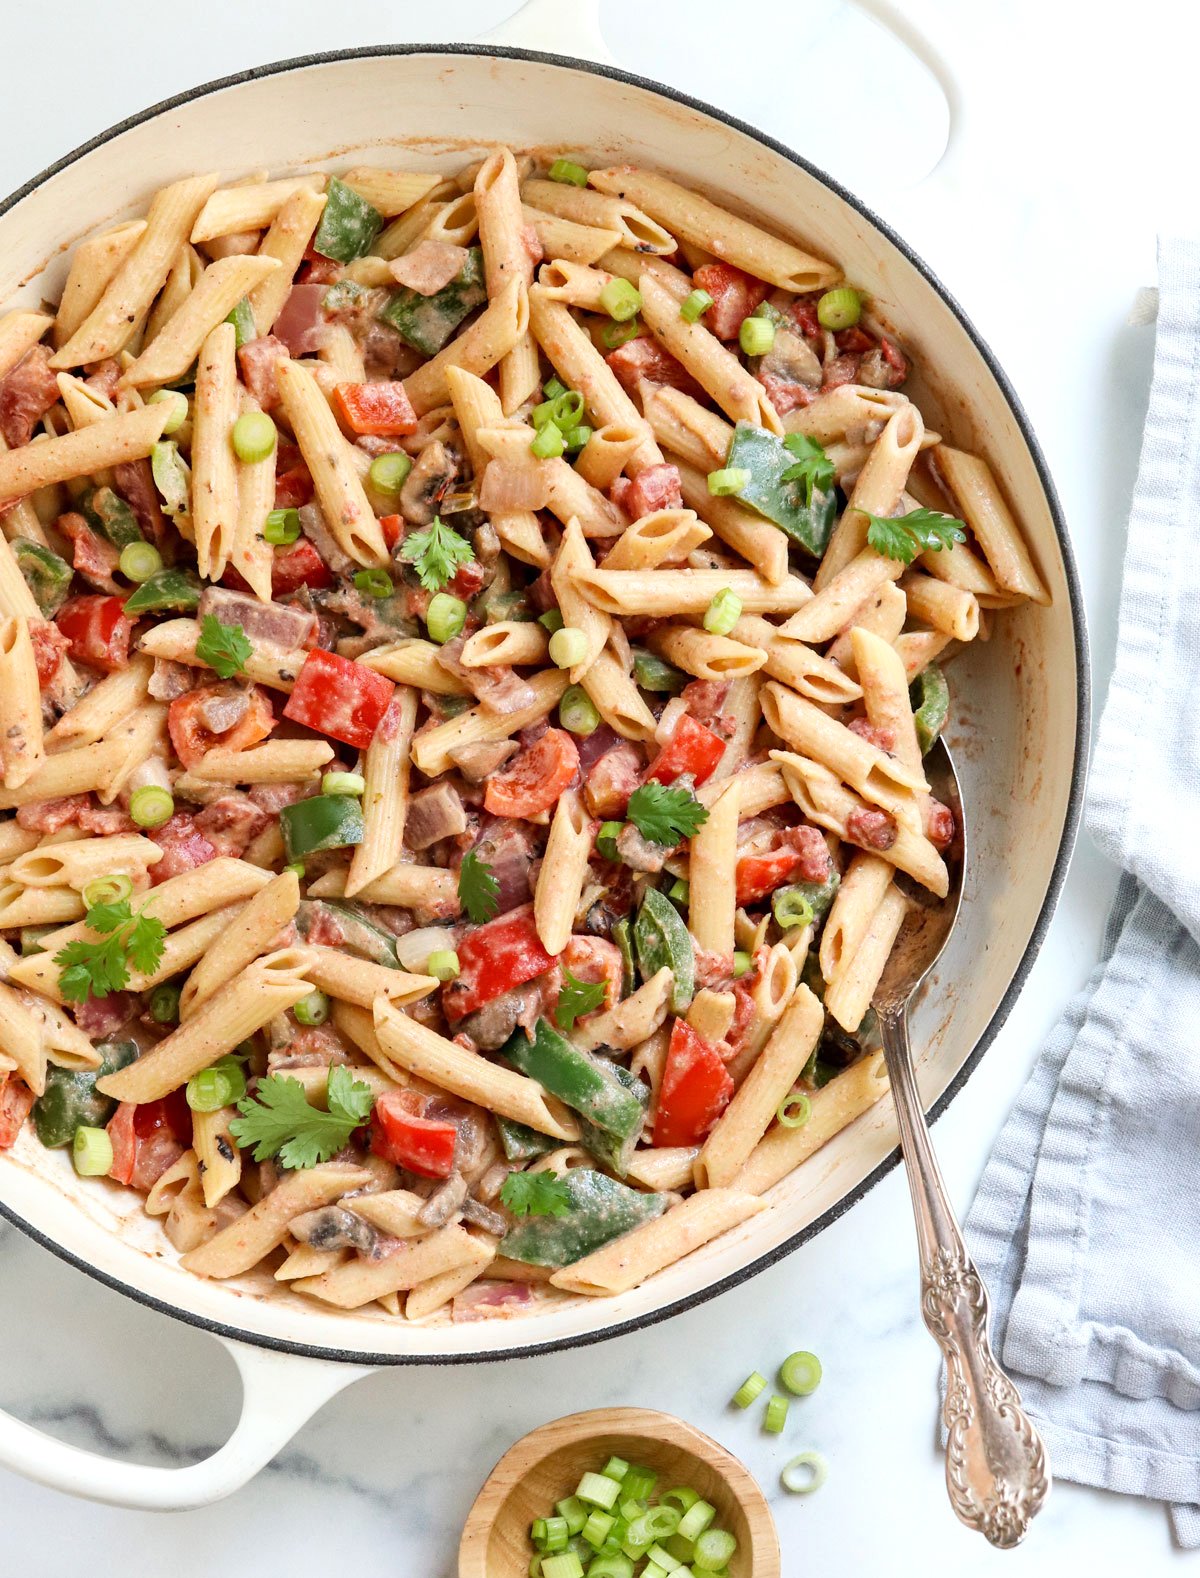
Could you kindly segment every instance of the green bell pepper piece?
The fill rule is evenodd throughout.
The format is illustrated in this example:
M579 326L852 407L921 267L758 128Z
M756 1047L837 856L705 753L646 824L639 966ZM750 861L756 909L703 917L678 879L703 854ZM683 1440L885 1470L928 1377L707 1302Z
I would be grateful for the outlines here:
M529 1217L516 1222L501 1242L499 1252L510 1259L560 1269L585 1257L606 1243L663 1214L669 1204L667 1195L643 1193L590 1168L572 1168L561 1177L570 1202L566 1215Z
M691 936L677 909L665 895L656 889L650 889L645 894L633 927L633 937L641 977L645 982L665 966L671 969L674 980L672 1007L676 1014L684 1012L695 994L695 957Z
M399 968L394 936L370 920L356 904L307 899L301 901L295 921L301 935L307 938L313 925L320 919L337 927L343 939L338 946L348 952L389 968Z
M687 675L668 662L644 649L635 647L633 651L634 677L637 684L642 690L654 693L677 694L687 682Z
M105 536L113 545L120 549L132 543L143 541L143 536L132 508L126 500L109 487L99 487L82 499L82 510L90 525Z
M235 348L239 349L257 337L257 333L252 310L247 298L243 297L234 307L225 320L235 327Z
M322 311L329 315L361 304L369 294L365 287L352 280L341 280L331 285L322 298Z
M614 1065L575 1046L543 1019L538 1020L532 1041L518 1029L502 1049L502 1055L521 1072L537 1081L548 1091L598 1127L623 1139L641 1132L644 1109L638 1098L615 1076Z
M460 323L476 308L487 300L481 248L471 248L460 274L432 296L423 296L409 288L403 288L394 293L378 315L379 320L396 329L407 343L427 356L432 356L442 349Z
M323 256L342 263L347 263L368 253L382 228L383 221L379 211L350 187L335 177L331 177L326 188L327 201L312 243L313 250Z
M202 589L198 578L190 572L173 568L163 568L137 587L124 604L126 613L177 611L185 613L193 612L198 608Z
M493 1114L493 1118L506 1159L515 1163L534 1159L556 1148L560 1142L551 1137L541 1134L529 1127L516 1121Z
M361 844L364 834L364 824L361 800L354 796L321 794L284 807L280 812L280 827L288 862L293 862L315 852Z
M11 544L14 555L42 616L48 619L53 617L67 597L73 572L71 566L49 548L27 539L15 538Z
M623 1136L617 1135L593 1123L583 1117L580 1123L582 1144L600 1163L622 1178L627 1172L640 1137L642 1125ZM649 1106L651 1088L621 1065L613 1063L609 1066L618 1083L635 1098L641 1109L643 1121Z
M943 730L948 717L950 694L942 669L935 663L930 663L917 677L910 688L910 699L913 705L916 730L922 756L927 754Z
M636 987L636 978L630 920L625 916L612 927L612 939L620 951L622 963L622 983L621 994L622 998L629 996Z
M500 591L489 587L474 600L473 611L488 624L506 621L533 622L535 616L525 592L521 589Z
M780 527L789 538L813 557L819 559L827 548L836 515L836 490L814 491L811 506L806 501L806 487L802 481L783 482L783 473L796 464L796 459L776 436L747 422L738 422L724 466L746 470L751 478L738 495L739 500Z
M94 1069L77 1070L51 1065L47 1069L45 1090L33 1106L33 1119L40 1143L48 1149L70 1145L78 1126L103 1127L115 1112L118 1102L96 1091L96 1080L127 1066L137 1058L140 1050L133 1040L99 1044L96 1049L101 1055L101 1064Z

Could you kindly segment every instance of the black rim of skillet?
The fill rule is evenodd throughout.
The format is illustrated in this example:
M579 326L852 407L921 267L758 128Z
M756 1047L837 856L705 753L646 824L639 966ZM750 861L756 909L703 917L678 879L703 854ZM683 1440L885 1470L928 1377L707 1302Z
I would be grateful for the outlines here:
M206 96L251 81L319 65L367 58L448 55L497 57L551 65L627 83L700 112L759 142L818 180L865 219L905 256L951 311L983 359L1006 400L1032 458L1051 513L1062 554L1072 617L1076 664L1077 718L1071 787L1061 840L1042 906L1029 941L1007 990L979 1041L928 1114L931 1122L938 1118L974 1070L1009 1015L1044 940L1066 876L1082 812L1090 725L1090 669L1086 621L1077 569L1057 493L1033 429L1006 374L959 304L908 244L846 188L784 144L727 112L654 80L615 67L551 53L482 44L421 44L371 46L313 54L271 63L217 79L164 100L120 122L61 158L0 203L0 217L56 174L123 133L159 115ZM688 1296L640 1316L597 1330L499 1351L456 1354L393 1354L335 1348L278 1338L215 1321L162 1300L102 1270L56 1243L0 1200L0 1213L30 1238L96 1280L150 1308L218 1336L280 1352L370 1366L471 1364L521 1358L599 1343L649 1327L702 1304L776 1264L842 1216L901 1161L898 1147L838 1202L784 1242L737 1271Z

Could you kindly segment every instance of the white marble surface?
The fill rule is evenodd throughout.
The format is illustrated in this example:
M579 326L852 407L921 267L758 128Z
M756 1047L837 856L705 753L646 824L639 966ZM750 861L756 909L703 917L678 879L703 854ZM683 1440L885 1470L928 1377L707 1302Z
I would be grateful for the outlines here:
M617 1402L662 1407L700 1424L745 1460L772 1495L785 1549L785 1574L945 1571L966 1578L1004 1563L1016 1573L1177 1571L1162 1508L1060 1484L1026 1548L1002 1558L959 1527L946 1508L933 1422L936 1357L917 1316L909 1205L896 1173L817 1241L747 1286L662 1327L574 1354L487 1368L381 1372L336 1399L251 1487L212 1509L163 1517L81 1504L0 1473L0 1572L43 1578L83 1566L95 1578L164 1572L194 1578L234 1565L265 1575L343 1567L449 1578L460 1524L477 1486L498 1454L523 1431L562 1412ZM607 0L604 29L620 60L757 121L872 198L946 280L1007 367L1044 444L1080 558L1101 686L1111 661L1121 544L1150 372L1151 332L1124 326L1136 287L1152 280L1156 229L1195 226L1191 73L1199 27L1178 0L1143 0L1137 11L1054 0L964 5L957 0L900 0L900 9L932 27L967 86L967 142L953 179L905 193L901 171L930 162L944 115L927 79L850 7L835 0L763 0L732 30L719 0ZM448 0L436 18L425 5L343 8L302 0L249 7L226 0L173 9L146 0L62 1L52 9L5 6L6 93L0 101L0 189L6 192L83 139L139 107L211 77L287 55L389 39L468 38L506 15L507 0ZM237 1409L233 1368L209 1339L107 1292L5 1227L0 1233L0 1404L71 1441L144 1462L193 1462L226 1437ZM1044 1034L1093 962L1113 877L1088 847L1081 848L1047 944L1005 1031L935 1132L952 1193L965 1207L989 1146ZM823 1356L826 1382L812 1399L796 1404L781 1443L722 1405L744 1374L803 1345ZM774 1488L781 1460L808 1445L830 1456L830 1482L817 1498L786 1498Z

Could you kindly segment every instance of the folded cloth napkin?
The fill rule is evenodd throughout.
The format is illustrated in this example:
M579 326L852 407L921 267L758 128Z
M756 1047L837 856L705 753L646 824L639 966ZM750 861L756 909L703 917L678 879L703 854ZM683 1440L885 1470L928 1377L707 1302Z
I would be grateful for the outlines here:
M1168 1502L1177 1542L1200 1548L1200 717L1196 701L1200 680L1200 241L1162 241L1155 367L1126 550L1115 671L1101 720L1087 801L1086 825L1101 849L1125 871L1107 928L1103 960L1051 1036L994 1148L965 1226L993 1298L996 1345L1044 1434L1053 1472L1060 1478Z

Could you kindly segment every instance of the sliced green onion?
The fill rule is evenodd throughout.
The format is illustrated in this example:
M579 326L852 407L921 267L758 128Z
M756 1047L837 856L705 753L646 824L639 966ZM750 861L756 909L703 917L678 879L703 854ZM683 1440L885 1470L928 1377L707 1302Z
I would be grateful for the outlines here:
M637 1518L643 1515L648 1509L648 1504L646 1500L641 1498L630 1498L620 1502L618 1508L619 1515L627 1525Z
M541 1578L584 1578L584 1568L578 1555L570 1551L559 1554L542 1557Z
M634 318L641 308L642 302L641 294L629 280L617 276L609 280L602 288L599 295L600 306L616 322L626 322Z
M365 568L354 573L353 581L355 588L365 595L378 599L390 597L395 589L390 575L383 568Z
M104 1128L80 1125L75 1131L72 1144L72 1159L77 1174L84 1177L102 1176L108 1173L113 1164L113 1148L111 1138Z
M775 337L775 328L768 318L752 315L743 319L739 331L739 343L744 353L749 356L762 356L767 354L773 346Z
M602 1475L590 1471L584 1473L579 1482L575 1494L580 1501L590 1506L598 1507L605 1511L610 1510L620 1496L620 1487L618 1483Z
M234 450L239 459L247 464L265 460L274 453L277 440L277 430L273 421L265 412L252 412L244 412L234 423L232 431L232 441Z
M651 1508L639 1519L633 1520L630 1525L630 1536L640 1544L646 1535L652 1540L668 1538L677 1532L683 1515L681 1510L675 1506L667 1504L667 1497L664 1497L661 1504Z
M620 1551L599 1553L589 1564L587 1570L587 1578L634 1578L635 1569L633 1560Z
M445 592L439 592L432 597L427 608L425 618L428 633L431 639L440 645L451 640L460 633L464 626L468 610L465 602Z
M585 632L575 627L564 626L552 635L549 642L549 655L553 663L560 668L570 668L582 663L587 659L591 645Z
M412 459L404 452L390 452L374 457L367 473L367 484L376 492L387 497L395 497L399 495L412 467Z
M198 1072L187 1082L185 1094L188 1105L194 1112L211 1113L231 1104L245 1092L245 1080L235 1061L230 1065L222 1061ZM238 1095L239 1083L242 1091Z
M537 1521L533 1527L536 1532L540 1524L543 1538L539 1541L535 1532L534 1541L543 1552L552 1553L565 1550L570 1536L566 1519L557 1516Z
M861 314L862 300L859 292L849 287L838 287L823 294L817 302L817 317L821 326L832 331L847 329L858 323Z
M528 1578L542 1578L542 1566L543 1556L539 1553L535 1553L530 1561L528 1569Z
M581 685L571 685L564 692L559 704L559 719L563 728L578 736L587 737L599 726L601 720L599 712Z
M321 783L321 794L326 795L347 795L360 797L365 793L366 783L363 775L349 772L328 772L323 775Z
M460 963L457 952L448 949L444 950L434 950L428 957L426 969L428 974L443 982L451 981L460 975Z
M95 878L83 887L82 896L86 908L90 909L98 905L119 903L129 898L133 891L133 880L126 872L114 874Z
M548 420L539 429L530 444L530 451L536 458L555 458L562 455L566 447L562 432L553 422Z
M596 1510L591 1513L581 1533L583 1539L598 1551L604 1544L617 1521L612 1515Z
M685 879L676 879L667 890L667 897L678 904L687 905L689 901L690 885Z
M710 633L719 636L728 636L742 615L742 601L731 589L725 588L718 592L711 601L703 617L703 628Z
M303 861L294 861L284 867L284 871L295 874L298 878L303 879L306 874L306 868Z
M189 404L186 396L178 390L160 389L151 395L148 404L171 402L173 408L162 430L163 436L169 436L176 432L187 419L189 412Z
M687 1486L670 1488L662 1497L661 1501L666 1504L672 1504L678 1507L681 1513L685 1513L700 1500L699 1494L693 1489Z
M553 608L540 615L537 621L540 625L552 634L564 628L563 617L559 609Z
M772 897L772 909L775 920L783 930L810 925L815 917L811 901L795 888L783 888L776 890Z
M767 1385L766 1378L760 1373L756 1371L751 1373L734 1394L732 1401L735 1406L742 1409L749 1407L765 1389Z
M793 1090L779 1105L776 1114L779 1123L786 1128L796 1128L804 1126L811 1116L811 1103L807 1093Z
M763 1428L768 1433L778 1434L783 1431L786 1421L789 1408L788 1399L776 1394L769 1399L766 1411Z
M807 1351L797 1351L787 1357L780 1368L779 1379L785 1389L796 1396L807 1396L816 1390L822 1378L822 1366L817 1356Z
M680 315L690 323L695 323L714 303L714 298L705 290L697 288L692 290L681 304L680 309Z
M700 1498L689 1508L680 1522L677 1534L686 1540L694 1542L712 1523L716 1515L715 1506Z
M630 1468L629 1462L616 1456L611 1456L601 1471L603 1476L610 1478L619 1483L623 1482Z
M561 157L552 163L548 172L549 179L560 183L571 184L581 187L587 186L589 171L579 163Z
M163 567L162 555L153 544L143 541L128 543L121 551L118 563L118 567L122 575L136 584L142 584L160 571Z
M235 329L235 347L239 349L244 345L256 338L256 329L252 310L248 298L242 297L230 312L224 321L233 325Z
M718 469L708 473L707 480L709 494L716 497L733 496L741 492L751 480L751 473L747 468L735 467Z
M314 990L295 1004L292 1010L297 1021L303 1026L319 1026L327 1020L330 1010L330 999L324 991Z
M297 541L301 530L298 508L274 509L268 514L263 530L263 537L266 542L274 546L289 545Z
M178 1023L181 993L179 986L171 983L163 983L156 987L151 994L149 1001L149 1007L152 1018L158 1023L165 1024Z
M604 325L600 330L600 338L604 346L610 350L617 349L637 337L641 330L636 316L622 321L613 321Z
M543 385L542 392L545 400L552 401L558 396L567 392L567 386L554 376Z
M546 1519L535 1519L530 1526L530 1539L538 1550L544 1550L546 1537Z
M167 822L174 813L175 805L172 795L165 789L151 784L137 789L130 795L129 814L137 826L145 828L156 828Z
M657 1483L657 1474L643 1466L634 1464L630 1469L622 1482L622 1494L630 1500L647 1500ZM614 824L605 824L606 827ZM620 824L615 824L619 828Z
M553 422L563 434L579 425L584 411L584 397L580 391L563 389L560 393L535 407L532 414L533 425L539 430L549 422Z
M591 439L594 431L591 426L580 423L569 429L564 435L564 439L567 451L573 453L584 449Z
M667 1570L660 1566L657 1562L649 1561L641 1572L640 1578L669 1578Z
M560 1501L555 1504L555 1513L566 1521L569 1533L572 1537L581 1533L588 1516L588 1511L576 1497L572 1496Z
M737 1549L736 1537L724 1530L715 1529L703 1532L696 1540L692 1563L695 1572L714 1572L725 1568Z
M734 956L734 978L738 979L749 973L753 966L753 957L748 951L736 950Z
M649 1547L646 1554L648 1564L643 1573L651 1573L656 1568L665 1574L669 1574L681 1568L683 1564L656 1542Z
M817 1451L806 1451L792 1458L781 1471L780 1480L785 1490L797 1494L809 1494L821 1488L827 1478L828 1464L824 1456Z
M596 844L598 851L606 859L615 861L618 857L616 840L625 824L620 821L611 820L602 823L597 833Z

